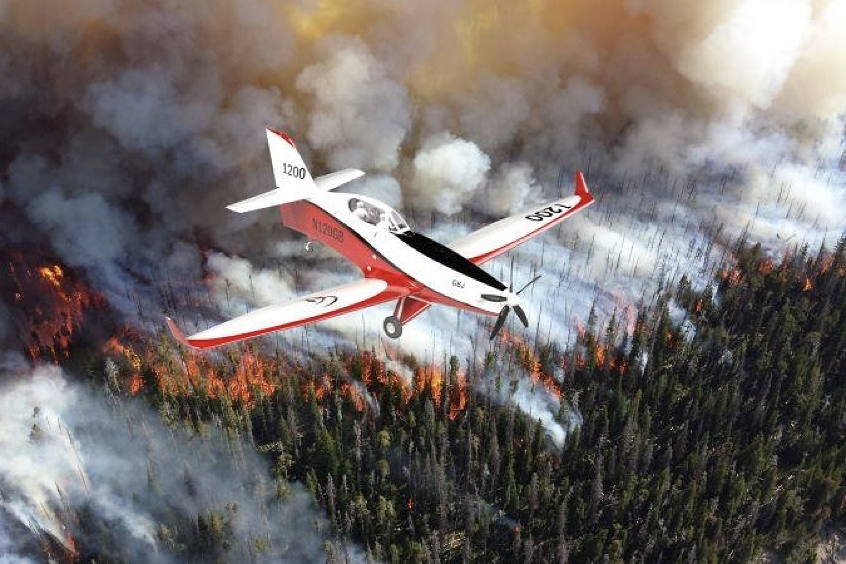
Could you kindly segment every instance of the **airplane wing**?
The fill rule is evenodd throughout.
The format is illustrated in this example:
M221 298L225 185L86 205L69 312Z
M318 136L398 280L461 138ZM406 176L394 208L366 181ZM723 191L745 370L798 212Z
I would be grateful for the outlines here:
M595 199L589 191L582 172L578 171L575 176L575 190L573 195L557 201L540 206L532 210L503 219L475 231L451 243L449 247L475 264L482 264L540 234L593 203ZM409 297L406 301L406 306L400 318L403 325L428 309L432 305Z
M186 337L170 318L166 318L168 326L178 340L189 347L200 349L210 348L268 333L304 325L364 308L398 298L403 292L387 288L388 284L381 279L367 278L312 294L280 304L268 306L245 314L190 336Z
M506 218L484 227L453 242L448 246L477 265L486 262L503 253L540 234L593 203L595 199L588 190L583 174L580 170L575 176L575 190L574 194L560 200L543 205L523 213Z

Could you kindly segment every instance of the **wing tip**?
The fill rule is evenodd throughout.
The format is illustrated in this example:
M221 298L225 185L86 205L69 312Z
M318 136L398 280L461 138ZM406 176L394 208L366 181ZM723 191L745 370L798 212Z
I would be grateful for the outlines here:
M199 348L192 344L185 336L183 332L176 324L172 318L165 316L166 323L170 331L174 338L182 344L190 348L195 349Z
M575 195L581 197L590 196L590 192L589 190L582 171L578 170L575 174Z

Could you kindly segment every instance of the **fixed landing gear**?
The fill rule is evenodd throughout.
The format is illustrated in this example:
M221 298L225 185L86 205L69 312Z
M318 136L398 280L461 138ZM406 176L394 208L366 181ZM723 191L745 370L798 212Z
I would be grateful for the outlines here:
M304 248L305 252L312 252L313 250L313 243L312 241L308 241L304 244Z
M396 339L400 337L402 333L402 324L396 316L392 315L387 317L386 317L383 323L383 328L387 336L393 339Z

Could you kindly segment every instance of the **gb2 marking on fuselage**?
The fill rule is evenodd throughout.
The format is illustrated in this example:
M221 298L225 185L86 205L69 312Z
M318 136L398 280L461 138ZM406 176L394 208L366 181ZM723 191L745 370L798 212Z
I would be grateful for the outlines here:
M569 210L572 206L560 204L553 204L531 214L524 216L527 219L533 221L543 221L548 218L550 218Z

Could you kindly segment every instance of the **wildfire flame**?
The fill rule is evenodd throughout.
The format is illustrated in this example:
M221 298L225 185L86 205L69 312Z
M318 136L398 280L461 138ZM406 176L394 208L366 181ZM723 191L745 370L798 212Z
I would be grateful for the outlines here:
M731 269L723 270L719 271L718 274L727 284L734 287L739 285L743 280L743 275L739 268L732 268Z
M515 334L502 330L501 335L502 341L511 345L516 358L521 366L527 371L534 385L539 385L543 387L552 395L557 399L560 399L562 392L560 385L551 375L542 370L542 364L535 353L534 349L526 340Z
M107 340L103 347L103 353L111 356L123 358L130 368L130 374L127 389L131 395L135 395L142 390L144 382L141 372L142 370L142 359L131 347L123 343L118 336L114 336Z
M101 299L90 291L81 280L58 264L45 264L33 267L20 253L12 253L7 260L8 277L5 282L10 283L13 302L18 308L19 333L24 342L24 346L31 359L47 356L55 362L68 357L73 336L82 324L87 310L101 303Z
M769 259L765 259L760 262L757 269L760 274L766 275L772 272L774 265L773 261Z
M596 367L603 370L616 371L620 374L625 374L628 368L628 363L624 356L618 353L612 343L604 343L591 334L583 324L577 320L576 324L578 333L577 345L572 354L576 369L583 370L587 368L589 358L592 358ZM631 329L634 330L634 324Z

